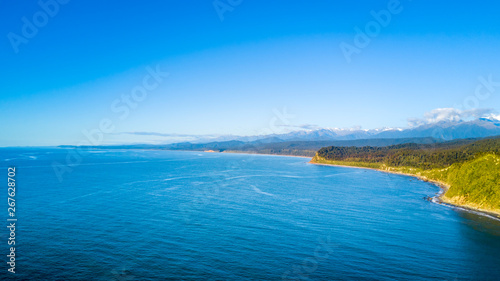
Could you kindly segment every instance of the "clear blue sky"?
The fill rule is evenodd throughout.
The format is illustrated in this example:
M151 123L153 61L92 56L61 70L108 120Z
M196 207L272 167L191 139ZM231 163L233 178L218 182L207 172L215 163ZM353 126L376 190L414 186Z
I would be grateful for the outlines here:
M111 120L114 131L103 134L105 143L165 140L157 136L135 136L119 134L125 132L145 132L186 135L203 134L225 134L250 135L270 132L270 123L280 125L275 112L285 110L294 117L286 121L295 126L310 125L322 127L405 127L409 117L419 117L436 108L459 108L475 91L480 76L500 82L500 4L496 1L445 1L401 0L396 13L378 30L372 31L371 42L346 59L340 47L342 42L355 46L356 26L363 30L374 18L370 11L388 10L389 1L297 1L221 0L217 2L218 12L212 0L186 1L59 1L64 3L40 0L49 4L45 10L35 1L0 0L0 61L1 65L0 102L1 146L75 144L86 138L81 130L95 130L103 119ZM119 99L142 85L148 68L158 68L170 74L132 107ZM481 100L475 107L500 110L500 87L487 98ZM126 105L131 112L127 115L116 108ZM148 79L148 85L156 84L155 80Z

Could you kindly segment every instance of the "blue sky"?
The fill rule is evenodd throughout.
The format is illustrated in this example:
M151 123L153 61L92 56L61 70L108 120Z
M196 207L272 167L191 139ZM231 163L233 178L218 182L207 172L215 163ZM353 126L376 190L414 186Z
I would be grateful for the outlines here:
M148 132L185 135L249 135L279 132L276 125L332 127L406 127L408 118L417 117L438 108L456 108L460 110L486 108L497 114L500 109L500 88L473 101L481 77L500 82L500 30L499 3L492 1L464 2L408 1L285 1L229 0L211 1L29 1L25 2L0 0L1 67L0 102L1 146L76 144L86 139L85 130L97 140L100 123L104 122L103 143L166 141L174 138L120 134L126 132ZM375 20L372 12L391 16L369 34L370 43L356 46L357 27L363 31ZM145 78L150 89L137 100L126 103L122 97L144 89ZM340 47L342 43L356 47L358 51L347 58ZM170 74L153 79L147 69ZM275 118L284 111L289 115L285 120Z

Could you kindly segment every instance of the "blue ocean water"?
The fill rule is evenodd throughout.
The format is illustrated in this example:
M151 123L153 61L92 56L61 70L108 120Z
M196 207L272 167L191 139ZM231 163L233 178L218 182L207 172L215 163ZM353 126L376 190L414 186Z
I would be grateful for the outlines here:
M7 183L7 167L16 166L16 274L7 273L8 229L1 230L3 265L0 275L3 279L20 280L500 280L500 224L497 220L432 203L423 198L438 193L439 187L409 177L362 169L311 165L306 158L273 156L188 152L129 150L95 150L84 152L80 161L64 172L60 181L54 170L54 163L66 163L69 150L53 148L2 148L0 152L2 182ZM1 199L5 226L7 217L7 187L5 183Z

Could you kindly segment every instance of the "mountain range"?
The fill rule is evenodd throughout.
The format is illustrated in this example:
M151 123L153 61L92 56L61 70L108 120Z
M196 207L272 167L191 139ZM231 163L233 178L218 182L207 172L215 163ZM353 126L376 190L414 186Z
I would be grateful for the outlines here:
M481 118L473 121L441 121L405 129L397 128L388 128L367 130L359 129L324 129L295 131L284 134L276 134L256 136L224 136L207 139L200 138L196 141L164 144L137 144L88 147L92 148L154 149L172 150L231 152L312 156L322 147L331 146L354 146L358 147L367 146L380 147L407 143L426 144L432 144L455 140L462 140L467 143L478 139L496 136L500 136L500 120L488 118Z
M338 129L338 128L296 131L284 134L275 134L260 136L231 137L227 136L222 137L211 140L211 142L218 141L232 141L269 143L291 141L320 141L343 140L376 139L392 139L415 138L432 138L445 141L449 140L471 138L481 138L500 135L500 120L485 118L481 118L473 121L443 121L406 129L398 128L392 128L372 129L368 130L362 129Z

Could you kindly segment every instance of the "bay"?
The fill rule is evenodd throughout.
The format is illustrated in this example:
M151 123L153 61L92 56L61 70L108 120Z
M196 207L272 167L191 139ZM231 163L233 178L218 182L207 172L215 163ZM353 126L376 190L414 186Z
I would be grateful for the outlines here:
M71 150L56 148L1 148L2 181L7 182L7 167L16 166L16 275L8 273L6 264L1 275L3 279L34 280L430 280L500 280L500 223L494 219L426 201L423 197L436 195L439 187L410 177L363 169L312 165L308 158L258 155L142 150L91 150L82 153L81 159L71 158ZM2 231L2 256L8 255L8 230ZM0 200L7 202L7 184ZM8 218L5 202L4 221ZM66 167L68 159L74 164ZM57 171L64 173L58 178Z

